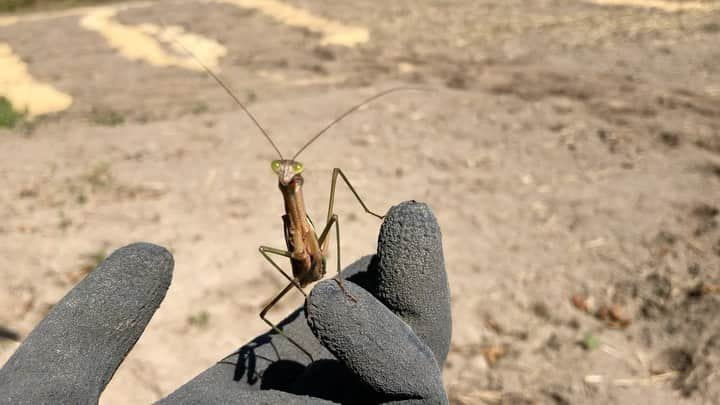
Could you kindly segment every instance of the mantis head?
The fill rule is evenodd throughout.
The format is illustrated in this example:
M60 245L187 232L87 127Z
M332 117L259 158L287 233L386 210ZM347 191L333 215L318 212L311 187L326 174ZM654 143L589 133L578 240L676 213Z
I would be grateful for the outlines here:
M297 176L301 174L304 169L303 163L294 160L288 159L281 159L279 160L273 160L271 163L271 167L273 171L278 175L279 181L281 185L287 185Z

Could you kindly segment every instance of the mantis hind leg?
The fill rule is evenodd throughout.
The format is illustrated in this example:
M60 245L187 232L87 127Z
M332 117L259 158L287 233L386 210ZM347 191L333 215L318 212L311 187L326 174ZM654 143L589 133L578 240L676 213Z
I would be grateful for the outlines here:
M324 243L328 240L327 238L331 227L335 224L336 236L337 258L337 272L335 279L343 292L348 298L355 302L358 301L345 289L341 275L341 255L340 242L339 219L336 214L332 214L330 218L318 239L320 246L328 246ZM325 254L325 249L322 253Z
M269 255L269 253L287 257L290 257L290 252L265 246L260 246L259 251L273 266L276 269L286 278L291 282L279 292L262 310L259 315L261 319L277 333L285 338L305 354L313 362L313 356L303 347L289 336L275 324L266 318L266 315L272 307L274 307L280 300L286 294L294 287L298 289L302 293L304 297L308 296L296 280L288 275Z

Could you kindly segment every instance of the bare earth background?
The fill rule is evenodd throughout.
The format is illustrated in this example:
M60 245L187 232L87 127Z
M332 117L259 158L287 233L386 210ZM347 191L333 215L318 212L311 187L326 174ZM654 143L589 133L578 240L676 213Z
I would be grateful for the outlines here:
M425 201L434 209L442 229L453 304L453 342L444 375L452 403L585 404L720 404L720 2L716 1L392 1L283 0L285 4L331 21L368 29L369 40L350 46L326 44L319 31L281 22L254 7L190 0L158 2L117 12L116 21L130 26L163 21L213 39L228 49L217 66L287 154L346 108L377 91L401 84L418 84L439 89L435 94L408 93L392 95L349 118L303 155L310 216L323 218L332 167L342 167L371 208L381 211L408 198ZM177 67L160 67L124 57L97 33L80 27L81 16L73 13L0 24L0 36L27 65L33 77L74 97L70 108L0 133L0 323L25 335L66 292L111 250L142 239L169 247L176 257L174 281L162 306L100 400L103 404L147 403L160 398L267 328L256 314L283 282L256 252L259 244L282 246L281 199L269 164L274 152L220 88L202 73ZM363 213L348 191L340 189L336 206L343 220L343 263L374 251L379 222ZM0 365L17 345L0 339ZM300 304L297 296L275 311L275 319Z

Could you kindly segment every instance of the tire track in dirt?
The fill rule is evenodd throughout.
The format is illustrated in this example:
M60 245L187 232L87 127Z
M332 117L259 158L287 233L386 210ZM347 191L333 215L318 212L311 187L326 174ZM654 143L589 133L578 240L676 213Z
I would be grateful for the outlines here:
M153 3L122 3L109 6L91 7L0 18L0 27L32 22L48 23L61 17L79 17L78 23L81 28L98 34L103 38L105 45L117 51L118 55L128 60L139 61L155 67L174 67L201 72L202 68L183 48L187 48L201 61L214 71L220 71L220 60L228 55L227 48L211 38L186 30L180 26L161 26L147 23L132 25L117 21L117 14L126 10L151 7ZM51 83L41 83L29 73L29 68L7 43L0 43L0 70L8 73L0 81L0 96L6 97L17 109L27 111L29 119L44 114L61 112L69 108L73 101L73 96L59 91ZM264 15L288 26L320 34L320 45L330 45L352 47L369 41L369 31L365 27L349 25L317 16L305 10L276 1L240 0L205 0L204 5L226 4L245 9L257 10ZM327 78L323 80L286 80L284 76L261 71L256 73L267 80L294 85L308 85L334 83L344 80L343 77Z

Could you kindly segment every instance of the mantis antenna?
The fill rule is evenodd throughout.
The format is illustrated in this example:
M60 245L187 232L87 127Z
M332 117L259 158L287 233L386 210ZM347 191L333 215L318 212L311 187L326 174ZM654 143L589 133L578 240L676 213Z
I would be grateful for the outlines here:
M294 160L309 146L322 135L335 125L346 117L360 108L381 97L394 92L401 91L433 91L432 89L408 87L396 87L381 92L357 104L336 118L328 124L308 141L298 150L292 158Z
M208 67L192 52L177 40L173 40L181 49L198 63L210 77L214 79L226 92L240 107L252 121L255 125L262 133L278 154L281 160L283 159L282 153L266 131L242 102L238 98L227 84L226 84ZM163 24L166 30L168 28Z
M177 40L172 40L198 64L209 76L215 80L247 115L266 138L278 154L281 160L284 159L282 154L277 146L266 131L242 102L238 98L227 84L225 83L192 52ZM367 99L355 105L333 120L308 141L294 154L291 160L294 160L308 147L331 128L348 116L359 109L375 100L388 94L400 91L433 91L432 89L411 87L396 87L378 93ZM163 27L167 29L166 25L162 23Z

